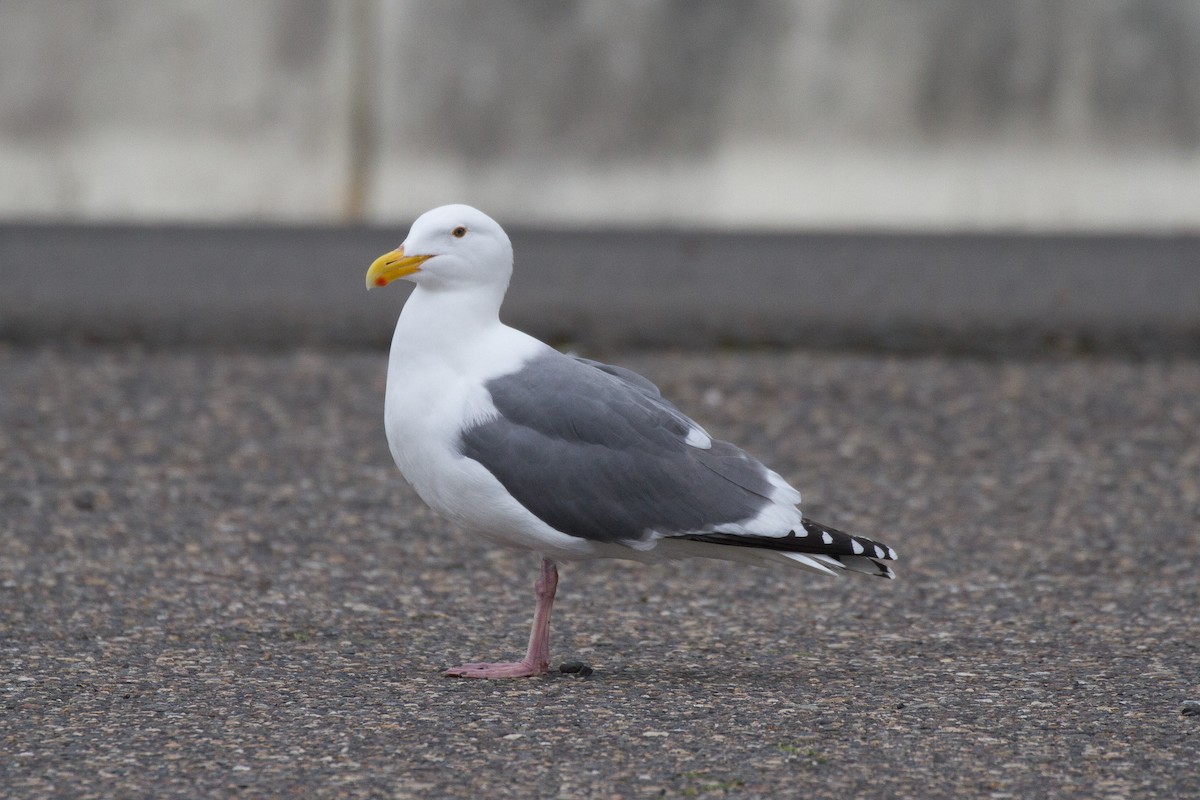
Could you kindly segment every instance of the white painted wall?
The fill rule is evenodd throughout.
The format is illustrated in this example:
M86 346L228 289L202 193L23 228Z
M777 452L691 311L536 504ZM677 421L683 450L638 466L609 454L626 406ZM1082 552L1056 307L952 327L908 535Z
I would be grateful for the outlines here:
M1189 0L799 0L768 2L593 0L257 0L248 3L190 0L0 0L0 217L9 219L361 221L400 222L435 204L454 200L477 204L505 221L532 224L669 224L701 227L1093 230L1200 230L1200 3Z

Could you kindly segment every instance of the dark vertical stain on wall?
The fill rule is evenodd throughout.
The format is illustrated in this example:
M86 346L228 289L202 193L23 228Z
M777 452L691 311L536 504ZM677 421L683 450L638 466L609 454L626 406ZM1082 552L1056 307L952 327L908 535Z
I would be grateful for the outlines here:
M420 110L433 145L476 159L558 152L595 161L670 153L680 155L701 152L710 146L719 122L714 116L733 71L748 54L774 46L778 7L771 3L682 0L619 6L624 13L611 14L612 5L554 0L479 3L453 0L414 8L412 27L422 33L406 38L415 46L404 56L403 75L414 82Z

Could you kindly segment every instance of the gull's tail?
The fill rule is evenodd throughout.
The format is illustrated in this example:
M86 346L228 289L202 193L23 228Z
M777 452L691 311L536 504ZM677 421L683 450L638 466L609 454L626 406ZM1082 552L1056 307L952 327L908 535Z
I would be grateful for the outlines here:
M854 536L803 517L801 530L791 531L783 536L761 536L725 533L697 534L683 537L690 541L726 547L743 547L769 552L808 569L829 574L842 569L890 579L895 578L895 574L885 562L897 559L896 553L891 547L864 537ZM710 557L719 556L705 553Z

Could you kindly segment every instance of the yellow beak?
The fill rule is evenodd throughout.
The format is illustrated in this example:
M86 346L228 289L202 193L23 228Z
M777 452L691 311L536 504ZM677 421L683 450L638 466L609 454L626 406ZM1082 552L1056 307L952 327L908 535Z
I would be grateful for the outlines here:
M421 264L433 256L427 255L406 255L402 246L395 250L385 254L376 259L370 266L366 275L366 288L370 290L377 287L383 287L393 281L419 271Z

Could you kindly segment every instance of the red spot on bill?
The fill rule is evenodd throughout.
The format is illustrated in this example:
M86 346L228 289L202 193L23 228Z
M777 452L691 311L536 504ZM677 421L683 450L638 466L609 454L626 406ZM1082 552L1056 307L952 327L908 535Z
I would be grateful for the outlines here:
M383 287L387 285L388 282L386 278L382 277L375 278L375 285L379 287Z

